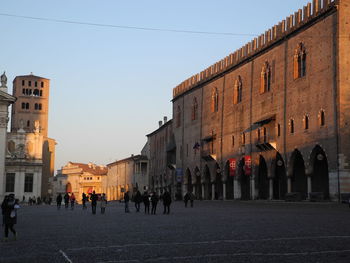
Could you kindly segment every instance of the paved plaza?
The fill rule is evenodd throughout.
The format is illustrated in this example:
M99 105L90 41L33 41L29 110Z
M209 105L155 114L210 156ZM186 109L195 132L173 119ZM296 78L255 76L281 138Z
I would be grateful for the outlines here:
M131 209L131 213L125 215L122 203L115 202L109 204L105 214L92 215L90 209L83 211L80 205L73 211L64 209L57 211L55 206L23 206L19 212L17 241L0 242L0 263L19 262L75 262L97 262L101 263L114 262L350 262L350 209L345 204L325 203L296 203L251 201L247 202L225 201L197 201L194 208L184 208L182 201L173 203L171 215L162 215L162 206L158 206L158 215L146 215L142 213L135 213L135 209Z

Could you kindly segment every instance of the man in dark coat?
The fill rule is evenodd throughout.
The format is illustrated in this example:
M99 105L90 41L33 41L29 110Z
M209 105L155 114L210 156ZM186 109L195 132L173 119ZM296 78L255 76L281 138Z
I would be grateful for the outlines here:
M92 210L92 214L96 214L96 208L98 199L98 195L95 192L94 190L90 197Z
M156 192L153 192L152 196L151 197L151 203L152 205L151 214L154 214L155 216L156 212L157 204L159 200L159 198Z
M169 192L166 190L163 195L163 200L164 210L163 214L169 214L170 212L170 206L172 199L171 201L171 196Z
M57 207L58 210L60 210L62 201L62 196L63 195L59 194L56 199Z
M82 200L83 210L87 208L86 205L87 197L85 193L83 193L82 196Z
M142 197L140 191L138 190L135 195L134 200L135 204L136 212L139 212L140 208L140 204L142 201Z
M67 192L64 196L64 198L65 208L68 209L69 201L70 198L68 193Z
M129 213L130 212L129 209L129 203L130 199L129 195L129 191L126 191L124 195L125 211L125 213Z
M144 205L145 209L145 215L146 213L149 214L150 203L149 196L147 192L148 191L145 191L142 198L143 200Z

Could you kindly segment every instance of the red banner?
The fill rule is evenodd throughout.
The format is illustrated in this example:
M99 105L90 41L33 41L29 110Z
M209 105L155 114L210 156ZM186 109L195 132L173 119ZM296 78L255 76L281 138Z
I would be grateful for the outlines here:
M249 175L250 176L252 171L251 166L251 156L248 156L248 155L244 157L244 161L245 161L244 165L244 169L245 175Z
M229 160L229 175L231 176L235 176L236 174L236 159L234 158L230 159Z

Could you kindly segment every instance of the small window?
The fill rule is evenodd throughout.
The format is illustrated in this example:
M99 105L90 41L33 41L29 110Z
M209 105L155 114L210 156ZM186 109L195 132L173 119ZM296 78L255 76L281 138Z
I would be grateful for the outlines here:
M29 109L29 103L26 103L26 109Z
M242 133L241 135L241 139L242 145L245 145L246 141L246 138L245 133Z
M294 121L292 118L290 121L290 133L293 134L294 132Z
M235 138L233 134L232 136L232 147L236 146L235 145Z
M31 126L30 125L30 121L28 119L27 123L27 127Z
M303 43L299 43L296 49L295 48L294 61L294 79L300 78L305 76L306 74L306 52Z
M325 112L322 110L321 109L319 116L320 122L320 126L324 126L325 124Z
M35 110L38 110L38 105L39 104L35 103L35 108L34 106Z
M261 76L261 81L260 94L262 94L266 92L270 91L271 87L271 69L269 64L267 60L262 67Z
M307 130L309 129L309 117L310 116L306 115L304 117L304 129Z
M33 174L29 173L26 173L25 176L24 188L24 192L33 192Z
M25 80L22 80L22 86L26 85L25 84Z
M43 95L43 91L41 89L40 91L40 97L44 96Z
M28 86L31 86L31 81L28 81Z
M21 107L22 109L26 109L26 103L22 102Z
M38 84L36 80L35 83L35 87L39 86L36 84Z
M257 139L260 144L261 135L260 128L258 128L257 131Z
M25 95L25 89L23 87L22 92L22 94Z
M196 97L193 99L192 110L192 120L196 120L198 117L198 105Z
M38 106L38 110L42 110L42 105L41 102Z
M101 179L99 178L101 177L97 177L97 180Z
M263 127L263 135L264 141L266 144L267 140L267 131L266 127Z
M218 90L217 88L213 88L212 91L212 101L211 105L212 109L212 112L217 112L218 110Z
M233 103L236 104L240 103L242 100L242 81L240 76L239 75L235 82L234 88Z
M277 136L280 137L281 133L281 127L279 123L277 126Z
M41 82L41 88L45 87L44 86L44 82Z
M7 173L6 176L6 185L5 189L7 189L4 191L9 192L14 192L15 186L15 173Z
M25 91L26 95L29 95L29 89L26 89Z

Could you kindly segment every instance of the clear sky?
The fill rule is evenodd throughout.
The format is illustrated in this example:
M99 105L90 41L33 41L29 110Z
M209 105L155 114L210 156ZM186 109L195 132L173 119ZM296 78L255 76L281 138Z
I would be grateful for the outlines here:
M252 0L248 1L230 0L178 0L174 1L154 0L143 1L97 0L2 0L0 8L1 41L0 71L6 70L9 81L8 86L12 91L12 81L16 75L33 74L51 79L51 86L49 110L49 136L57 140L56 153L56 170L70 161L105 164L139 153L146 142L145 135L158 128L158 121L165 116L172 119L172 89L186 79L235 51L253 38L244 34L260 34L307 4L308 0ZM10 17L5 14L113 25L195 31L226 32L241 34L233 35L192 34L92 26Z

